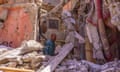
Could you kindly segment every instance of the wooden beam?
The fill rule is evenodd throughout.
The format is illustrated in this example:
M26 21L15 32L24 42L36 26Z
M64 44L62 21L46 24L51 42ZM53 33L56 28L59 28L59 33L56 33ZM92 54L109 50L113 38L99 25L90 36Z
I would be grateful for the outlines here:
M34 72L36 71L25 69L20 69L7 67L0 67L0 70L4 72Z
M42 70L40 69L36 71L38 72L53 72L59 63L61 63L61 62L70 52L73 48L73 44L71 43L67 43L69 44L65 44L61 49L61 50L57 56L55 56L53 60Z
M49 14L54 13L64 6L65 2L64 4L64 0L60 0L62 1L47 14Z
M55 7L53 6L42 4L41 8L46 10L49 11Z
M66 8L64 7L68 8L64 10L69 10L72 11L76 6L78 2L79 4L79 0L71 0L62 8Z

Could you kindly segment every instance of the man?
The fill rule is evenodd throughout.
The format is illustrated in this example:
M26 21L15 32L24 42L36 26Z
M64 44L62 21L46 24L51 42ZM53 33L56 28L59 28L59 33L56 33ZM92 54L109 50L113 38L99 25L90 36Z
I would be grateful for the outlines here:
M43 51L44 54L47 55L54 56L55 54L55 46L56 34L51 34L51 39L47 40L45 43L45 47Z

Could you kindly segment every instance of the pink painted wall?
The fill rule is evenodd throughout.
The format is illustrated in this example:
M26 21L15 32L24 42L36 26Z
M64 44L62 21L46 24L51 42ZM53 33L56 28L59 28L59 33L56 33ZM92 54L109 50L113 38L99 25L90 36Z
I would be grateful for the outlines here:
M6 42L10 43L10 46L14 48L19 47L20 46L22 41L25 40L29 40L31 36L32 30L33 32L33 27L31 26L33 26L31 22L29 14L23 9L25 8L17 7L11 7L13 8L8 8L8 16L4 23L4 27L0 29L0 42Z

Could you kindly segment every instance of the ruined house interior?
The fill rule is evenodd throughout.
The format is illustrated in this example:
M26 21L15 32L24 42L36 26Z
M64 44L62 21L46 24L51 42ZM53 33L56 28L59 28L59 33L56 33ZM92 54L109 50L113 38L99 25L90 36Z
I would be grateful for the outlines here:
M0 0L0 72L120 72L120 60L119 62L120 56L120 0Z

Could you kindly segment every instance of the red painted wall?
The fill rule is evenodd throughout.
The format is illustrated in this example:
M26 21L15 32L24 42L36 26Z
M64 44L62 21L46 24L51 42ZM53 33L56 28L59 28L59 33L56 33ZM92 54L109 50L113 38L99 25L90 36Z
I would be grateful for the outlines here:
M4 27L0 29L0 42L8 42L9 46L13 47L14 48L15 48L21 45L21 42L24 40L29 40L31 36L33 29L33 27L31 26L33 26L31 22L29 13L26 12L24 8L18 7L11 7L13 8L8 8L8 13L7 18L4 23Z

